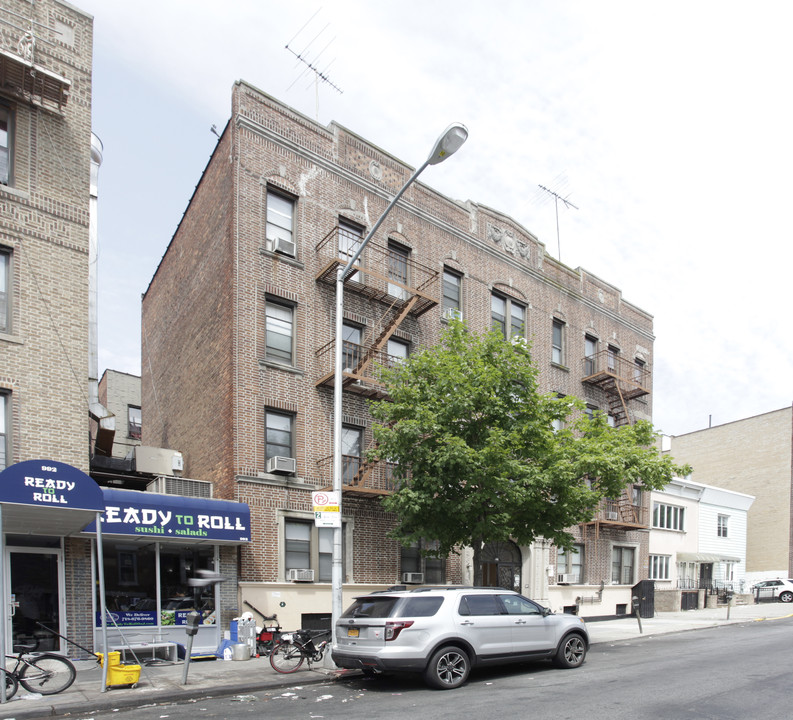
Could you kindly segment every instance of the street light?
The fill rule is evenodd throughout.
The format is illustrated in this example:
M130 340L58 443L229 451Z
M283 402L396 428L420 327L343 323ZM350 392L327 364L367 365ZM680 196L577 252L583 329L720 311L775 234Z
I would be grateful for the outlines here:
M350 274L355 263L386 217L406 190L428 165L435 165L441 163L457 151L467 139L468 131L464 125L456 123L449 126L438 139L426 161L416 170L395 196L363 240L347 263L337 271L336 288L334 397L334 413L333 432L334 440L333 463L333 491L337 496L339 508L339 526L333 529L332 575L332 626L333 638L335 643L336 623L342 612L342 500L342 387L344 279Z

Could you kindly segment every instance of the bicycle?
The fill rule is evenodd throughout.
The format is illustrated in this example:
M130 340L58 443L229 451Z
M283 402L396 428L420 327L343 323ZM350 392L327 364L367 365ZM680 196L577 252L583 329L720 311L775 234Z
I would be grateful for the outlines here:
M314 640L320 637L331 635L331 630L299 630L292 633L283 633L280 640L271 651L270 658L270 663L273 669L280 673L287 674L296 672L302 666L304 661L308 662L309 670L312 662L321 662L325 651L330 641L326 639L315 645Z
M38 643L31 645L14 645L15 655L5 655L6 661L11 660L15 661L13 669L6 668L6 699L10 699L16 692L20 683L29 692L45 695L51 695L59 693L71 686L76 677L76 670L73 664L65 657L52 653L35 653Z

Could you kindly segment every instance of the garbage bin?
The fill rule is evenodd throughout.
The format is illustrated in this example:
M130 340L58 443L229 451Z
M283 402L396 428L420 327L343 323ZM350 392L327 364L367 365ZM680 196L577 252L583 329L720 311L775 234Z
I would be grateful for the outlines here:
M232 660L236 661L245 660L249 660L251 656L250 651L250 646L246 643L236 643L231 645L232 653Z

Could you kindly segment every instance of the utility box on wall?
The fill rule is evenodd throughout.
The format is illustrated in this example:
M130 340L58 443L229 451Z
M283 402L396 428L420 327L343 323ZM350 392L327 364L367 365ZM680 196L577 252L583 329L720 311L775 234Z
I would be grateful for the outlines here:
M135 471L142 473L150 473L154 475L180 475L183 469L183 458L181 453L177 451L169 449L146 446L138 446L133 449L135 461Z

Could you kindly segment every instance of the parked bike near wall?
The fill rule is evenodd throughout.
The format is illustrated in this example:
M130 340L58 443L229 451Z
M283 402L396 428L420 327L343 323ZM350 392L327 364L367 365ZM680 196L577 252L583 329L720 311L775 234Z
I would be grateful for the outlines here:
M330 640L331 630L307 630L303 629L290 633L282 633L280 642L276 644L270 655L270 664L277 672L286 674L295 672L307 661L309 668L313 662L321 662ZM315 640L324 636L328 638L315 645Z
M38 653L34 652L38 646L38 641L32 645L18 645L14 646L17 655L6 655L6 699L10 699L16 692L20 683L28 692L50 695L62 692L72 685L76 677L76 670L74 666L66 657L53 653ZM8 661L14 661L13 668Z

